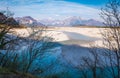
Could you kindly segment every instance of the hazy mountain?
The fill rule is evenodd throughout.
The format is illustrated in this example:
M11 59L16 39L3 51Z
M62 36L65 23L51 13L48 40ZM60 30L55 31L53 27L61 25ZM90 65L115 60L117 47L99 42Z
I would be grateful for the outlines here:
M53 26L56 22L58 20L50 19L42 19L38 21L47 26ZM59 20L59 22L60 22L60 21Z
M29 16L24 16L26 17L20 17L14 18L21 24L23 24L29 26L34 26L32 25L37 26L84 26L82 25L87 26L104 26L102 23L102 22L92 19L86 20L81 19L81 17L75 16L69 17L61 20L49 19L42 19L38 21L39 20L36 20L33 18Z
M70 17L64 20L63 21L65 26L68 26L66 25L71 26L78 26L82 25L82 21L80 17L74 16L72 17Z
M43 19L39 20L40 22L47 26L72 26L81 25L81 18L79 17L73 16L75 17L70 17L62 20L48 19Z
M84 25L91 26L104 26L102 22L92 19L88 19L90 20L82 20L82 24Z
M23 17L17 17L14 19L18 22L20 23L18 24L21 24L29 26L44 26L44 25L36 20L30 16L27 16Z
M47 26L84 26L82 25L87 26L104 26L102 22L92 19L86 20L81 19L81 17L74 16L72 17L71 17L61 20L47 19L43 19L39 20L40 22Z

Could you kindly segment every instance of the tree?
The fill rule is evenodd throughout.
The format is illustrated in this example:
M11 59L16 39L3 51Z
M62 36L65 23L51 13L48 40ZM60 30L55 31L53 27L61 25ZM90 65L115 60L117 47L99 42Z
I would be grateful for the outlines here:
M8 56L10 49L13 49L14 44L16 43L18 39L17 36L14 36L10 33L14 33L10 30L14 27L11 27L14 25L12 23L10 24L8 23L12 21L8 20L13 17L11 16L7 16L3 14L5 13L0 12L0 66L2 67L7 63L9 59L5 58ZM1 51L3 50L8 50L5 52ZM6 12L5 10L4 12Z
M23 42L27 44L26 50L25 48L21 53L20 58L18 60L20 64L19 63L18 69L21 68L23 72L27 73L38 74L38 73L40 74L42 70L40 69L41 67L39 66L40 62L39 62L42 58L44 54L44 53L52 51L50 49L54 47L54 44L48 42L50 42L54 39L51 38L42 36L46 29L46 27L39 27L39 29L37 28L38 29L34 28L28 28L28 30L27 30L29 33L30 34L28 38L23 38L22 41ZM23 62L24 60L24 64Z
M81 70L83 78L104 78L103 75L103 67L102 69L103 63L102 65L103 61L101 57L101 49L96 47L91 47L93 48L89 48L88 51L87 56L81 57L81 62L79 68Z
M9 35L11 32L10 30L14 27L13 26L17 25L18 26L20 25L11 17L13 16L7 16L0 12L0 49L1 49L5 48L7 44L12 43L16 40L11 38L13 37ZM10 15L9 12L8 15Z
M0 24L4 24L8 26L15 27L20 27L18 22L13 18L14 13L12 13L9 9L8 7L6 11L4 10L5 11L0 11Z
M10 11L8 7L7 6L6 10L4 10L0 11L0 12L6 16L8 18L10 18L14 16L14 13Z
M101 9L101 14L100 14L104 22L103 22L106 27L107 28L103 28L106 29L101 33L103 37L103 47L105 48L101 49L99 48L101 47L95 46L95 47L99 49L99 52L93 48L92 49L91 47L92 51L90 49L90 53L93 55L89 58L87 57L82 58L83 62L82 66L86 66L86 68L90 68L89 69L93 74L92 78L98 78L98 76L97 72L100 66L101 76L102 74L104 78L109 78L107 77L116 78L120 78L120 0L109 0L107 4ZM104 74L101 73L104 72ZM83 76L86 77L88 76Z
M43 37L43 33L45 34L46 32L46 27L31 28L29 27L25 29L28 31L29 36L25 37L17 36L17 32L12 32L13 30L12 31L13 26L17 24L14 24L14 19L13 21L9 20L9 19L13 18L10 16L6 16L10 14L5 15L5 11L3 15L3 13L0 13L0 18L1 16L0 21L0 67L4 67L10 69L19 71L23 73L30 73L35 75L39 73L39 74L45 69L41 69L40 64L41 58L43 58L44 53L53 51L51 49L51 48L55 47L54 43L50 42L54 39L53 38L48 37L45 35ZM26 48L19 48L21 47L25 46L24 47ZM51 63L50 67L52 65ZM50 66L46 67L49 68L49 67ZM13 44L13 48L12 46ZM3 50L4 48L4 52Z
M110 49L108 53L107 51L105 54L106 56L109 60L109 64L111 68L111 69L110 71L113 76L113 78L120 78L120 0L109 0L109 1L103 9L102 7L101 17L103 18L104 22L104 24L109 28L106 28L105 32L103 33L102 34L104 41L104 46L109 49Z

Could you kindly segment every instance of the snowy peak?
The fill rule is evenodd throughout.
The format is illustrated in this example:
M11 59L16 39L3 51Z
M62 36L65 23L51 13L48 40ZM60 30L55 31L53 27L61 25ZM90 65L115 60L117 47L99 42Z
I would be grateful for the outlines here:
M26 16L24 17L17 17L14 19L18 22L20 23L18 24L21 24L29 26L39 26L37 25L42 26L43 26L43 24L39 22L30 16Z
M17 21L21 24L31 24L38 21L36 21L36 20L29 16L24 16L26 17L19 17L15 18L16 20Z
M61 20L55 20L51 19L53 20L49 19L47 19L41 20L43 19L39 20L39 21L45 25L48 26L84 26L82 25L87 26L104 26L102 22L94 20L95 19L91 19L85 20L81 19L81 17L77 16L71 16L73 17L69 17Z
M88 19L90 20L84 20L81 22L85 25L90 26L104 26L102 22L92 19Z
M49 19L50 18L46 19L42 19L38 21L33 18L30 16L26 16L24 17L17 17L16 20L21 24L23 24L29 26L33 26L31 25L38 26L84 26L82 25L87 26L104 26L103 23L94 19L90 19L86 20L81 19L81 17L77 16L73 16L66 18L65 18L61 20Z
M66 25L73 26L77 26L82 24L81 21L81 17L73 16L74 17L70 17L64 20L63 20L65 24Z

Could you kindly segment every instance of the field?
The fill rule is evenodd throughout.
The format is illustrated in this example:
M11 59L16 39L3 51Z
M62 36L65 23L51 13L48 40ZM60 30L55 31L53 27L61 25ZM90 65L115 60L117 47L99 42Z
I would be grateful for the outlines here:
M101 32L106 29L103 28L89 27L50 27L46 29L47 30L43 32L43 35L49 37L53 38L54 43L55 42L59 42L63 44L75 44L83 46L89 46L90 43L94 43L94 42L100 45L101 45L102 35L101 37ZM29 36L29 34L30 28L23 28L21 29L16 29L12 30L15 31L18 35L19 33L19 36L25 37ZM42 29L40 28L35 28L38 29Z

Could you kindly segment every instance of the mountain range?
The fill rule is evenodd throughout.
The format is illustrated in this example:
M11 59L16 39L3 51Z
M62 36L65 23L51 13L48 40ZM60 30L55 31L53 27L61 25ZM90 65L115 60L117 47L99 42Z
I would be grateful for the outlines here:
M29 26L104 26L103 23L94 19L90 19L86 20L81 19L81 17L75 16L69 17L61 20L49 19L43 19L37 20L33 18L30 16L26 16L24 17L17 17L14 19L18 22L20 23L18 24L21 24Z
M36 20L30 16L26 16L24 17L16 17L15 20L20 24L28 26L44 26L44 25Z

